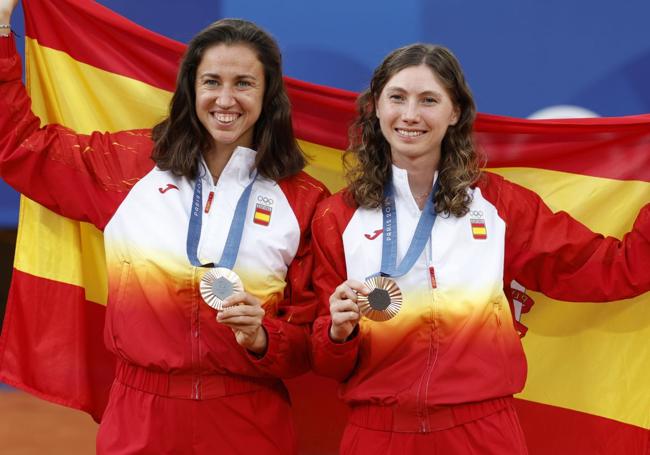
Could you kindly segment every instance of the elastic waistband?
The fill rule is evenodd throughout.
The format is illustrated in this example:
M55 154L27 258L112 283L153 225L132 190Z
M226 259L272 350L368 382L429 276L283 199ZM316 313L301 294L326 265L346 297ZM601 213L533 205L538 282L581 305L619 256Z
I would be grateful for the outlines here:
M273 389L282 393L286 393L284 387L280 381L273 379L257 378L224 374L182 374L158 372L121 361L118 361L116 372L116 380L125 385L144 392L167 397L198 400L214 398L250 392L264 388Z
M356 405L350 408L349 423L366 428L376 430L399 432L431 432L443 430L474 421L497 412L505 408L513 405L513 398L508 396L477 402L423 409L418 412L413 409L398 406Z

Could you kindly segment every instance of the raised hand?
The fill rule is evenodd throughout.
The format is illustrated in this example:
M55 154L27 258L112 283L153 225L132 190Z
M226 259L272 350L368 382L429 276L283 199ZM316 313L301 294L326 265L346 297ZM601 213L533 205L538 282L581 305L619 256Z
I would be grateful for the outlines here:
M11 14L17 5L19 0L0 0L0 24L6 25L10 25ZM0 30L1 34L3 30Z

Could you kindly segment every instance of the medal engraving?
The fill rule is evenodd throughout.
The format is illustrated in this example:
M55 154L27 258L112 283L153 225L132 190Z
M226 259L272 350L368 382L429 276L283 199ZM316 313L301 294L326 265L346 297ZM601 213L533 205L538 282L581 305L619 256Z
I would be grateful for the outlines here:
M386 321L397 315L400 310L402 302L402 295L398 285L394 280L385 277L377 276L367 280L365 284L372 291L366 296L358 295L357 300L361 314L367 318L376 321Z
M378 288L374 288L367 297L368 303L372 309L378 311L382 311L386 310L389 306L391 302L389 293L386 290Z
M206 304L217 310L223 310L223 301L230 296L236 293L243 292L244 288L240 278L236 273L229 269L219 267L208 271L203 276L200 283L200 293Z
M220 299L224 300L228 297L233 294L233 284L227 279L223 277L219 277L212 285L212 291L215 296Z

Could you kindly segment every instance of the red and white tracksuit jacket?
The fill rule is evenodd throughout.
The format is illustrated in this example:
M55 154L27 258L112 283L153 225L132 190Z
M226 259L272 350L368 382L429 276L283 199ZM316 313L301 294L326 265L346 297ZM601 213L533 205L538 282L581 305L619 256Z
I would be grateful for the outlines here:
M251 355L237 343L231 329L215 321L216 312L201 301L198 284L206 269L191 266L185 251L194 181L157 169L150 158L152 143L149 131L130 131L108 134L81 135L55 124L39 129L39 119L33 115L21 79L21 63L12 38L0 39L0 176L15 189L60 215L91 223L103 231L108 275L108 301L104 336L107 347L118 357L118 377L145 390L176 398L199 400L264 389L286 398L286 391L279 378L295 376L309 370L309 327L315 315L316 302L311 283L312 257L310 246L310 222L317 203L329 194L323 185L303 172L277 182L258 177L252 188L242 240L234 270L241 278L246 291L262 300L267 314L263 324L268 336L268 349L261 359ZM237 148L215 185L208 173L203 179L203 219L198 255L203 264L220 260L237 201L252 177L256 151ZM154 377L140 375L142 369L153 373Z
M642 209L631 232L621 241L595 234L564 212L554 214L536 194L493 174L486 173L471 191L473 197L468 214L462 217L438 216L426 247L409 273L396 279L403 295L402 309L397 316L387 322L377 322L361 317L357 335L342 344L333 343L329 337L329 297L335 288L346 279L362 280L380 270L382 244L382 210L352 207L342 191L320 204L312 224L315 261L314 281L321 305L312 336L313 370L342 382L340 390L343 399L351 408L351 422L370 428L403 432L429 432L477 418L495 409L466 409L454 418L439 420L434 410L450 405L465 404L509 396L522 390L526 377L526 360L503 287L515 279L528 289L540 291L554 298L573 301L604 301L628 298L650 289L650 204ZM420 212L410 193L406 171L393 166L398 225L398 263L404 255L413 236Z

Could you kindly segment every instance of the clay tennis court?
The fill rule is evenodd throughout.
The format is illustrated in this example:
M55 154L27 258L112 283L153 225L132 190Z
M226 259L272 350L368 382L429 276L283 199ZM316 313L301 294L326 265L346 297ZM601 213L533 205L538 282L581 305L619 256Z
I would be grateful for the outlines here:
M0 439L2 446L1 452L6 455L20 455L43 454L55 455L64 454L94 454L97 426L87 414L47 402L20 391L0 385Z

